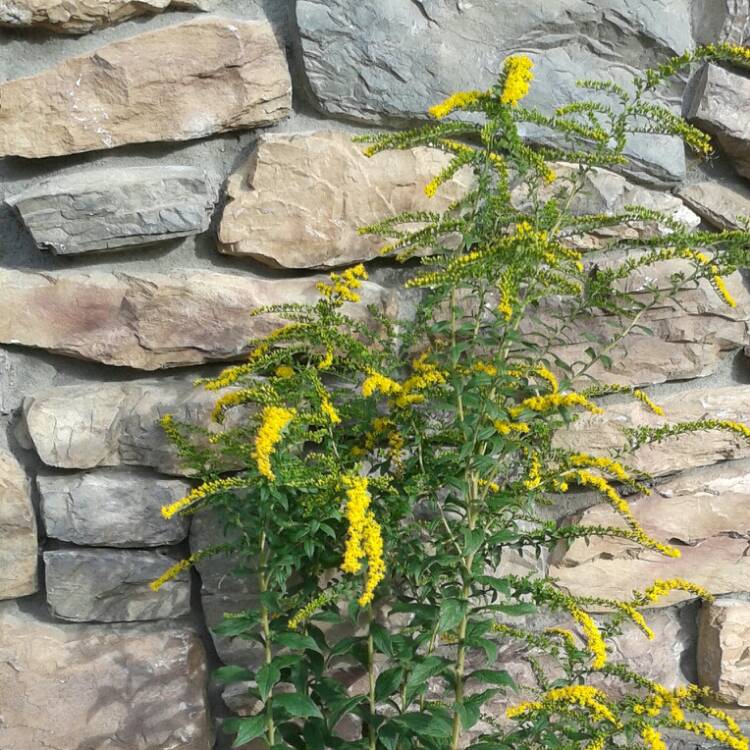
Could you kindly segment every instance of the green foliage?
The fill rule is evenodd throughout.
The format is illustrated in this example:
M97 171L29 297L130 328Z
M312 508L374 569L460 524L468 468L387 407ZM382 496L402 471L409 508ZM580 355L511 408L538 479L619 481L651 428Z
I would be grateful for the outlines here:
M648 333L647 313L681 291L710 283L729 306L734 304L722 277L747 263L749 232L691 232L669 216L635 205L616 217L583 213L575 203L593 169L624 164L629 135L646 132L678 136L700 153L709 150L708 137L646 97L653 87L691 61L731 53L700 50L635 80L630 91L606 82L582 82L596 100L571 103L548 115L519 107L531 79L531 61L510 57L492 89L454 95L430 111L437 122L410 131L363 137L369 153L427 145L448 153L452 160L425 189L430 196L462 169L474 175L471 189L444 213L421 212L389 217L361 231L384 238L384 253L405 261L419 257L407 285L422 292L412 317L355 314L368 284L362 265L332 276L313 305L282 304L263 309L288 323L255 345L249 360L199 384L222 393L213 414L223 430L190 444L187 425L164 424L205 483L163 512L167 515L210 508L223 515L238 568L257 579L259 607L227 618L218 631L258 642L260 668L224 667L216 676L226 682L251 680L256 715L226 722L238 745L261 737L269 748L367 748L371 750L449 750L662 748L661 729L680 728L739 750L748 746L732 719L702 703L708 694L699 688L669 690L612 661L611 642L627 619L653 637L641 610L676 588L707 599L711 595L681 579L659 581L621 601L570 595L544 574L513 575L504 563L514 552L541 553L571 540L599 536L625 538L672 557L680 551L645 534L619 489L647 493L647 476L627 463L636 449L698 430L728 430L748 439L750 428L732 422L712 420L627 430L615 455L595 456L563 447L557 436L575 421L602 413L598 398L613 393L630 395L661 416L662 410L635 386L602 383L614 349L632 332ZM596 492L621 515L622 526L587 526L550 521L550 507L579 486ZM595 233L642 222L659 229L612 241L606 254L587 250ZM497 655L512 644L529 664L533 684L518 684ZM532 149L518 134L524 122L546 129L560 146ZM585 320L598 321L574 356L567 347ZM534 624L542 613L553 613L560 624L546 630ZM457 111L470 116L444 120Z

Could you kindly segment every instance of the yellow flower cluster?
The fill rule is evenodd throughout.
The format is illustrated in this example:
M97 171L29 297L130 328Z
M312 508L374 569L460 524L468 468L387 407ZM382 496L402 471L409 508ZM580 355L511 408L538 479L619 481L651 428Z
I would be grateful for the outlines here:
M483 92L476 90L459 92L453 94L438 104L434 105L428 110L430 115L436 119L442 119L454 111L466 108L476 103L481 97Z
M631 394L638 400L648 407L651 411L659 416L665 416L664 410L659 406L644 392L639 389L634 389Z
M597 457L582 453L577 453L572 455L567 459L572 466L580 467L598 468L608 472L624 483L632 479L625 469L619 462L607 457Z
M281 365L276 368L275 373L276 377L284 379L288 379L294 376L294 370L291 366Z
M607 658L606 646L602 637L600 630L590 615L576 606L572 604L569 608L570 614L573 618L581 627L587 642L587 648L593 657L592 666L593 669L600 669L606 664Z
M556 635L561 637L567 644L571 648L576 648L576 642L574 634L570 631L566 629L558 627L550 627L544 630L545 632L551 635Z
M583 395L576 393L561 394L559 393L552 393L542 396L538 396L530 397L510 409L511 416L516 417L526 410L530 410L540 413L546 412L556 408L575 406L579 406L594 414L600 414L604 411L590 401Z
M427 360L428 352L412 361L412 368L415 373L405 380L401 388L401 393L397 395L395 402L398 407L403 408L413 403L419 403L424 401L424 396L416 392L423 390L435 385L440 385L446 383L446 375L435 365Z
M296 410L273 406L265 406L261 416L261 425L255 439L255 450L253 455L255 459L260 473L272 482L276 479L271 467L271 458L276 444L280 441L282 432L292 420L296 414Z
M502 276L498 285L498 290L500 295L499 302L497 306L497 310L506 322L510 322L513 316L514 309L512 303L515 297L511 279L508 273L504 273Z
M323 592L309 602L295 613L288 621L287 626L290 630L296 630L300 624L306 621L318 610L332 599L334 595L334 591L330 590Z
M667 745L663 740L661 734L653 727L645 724L641 730L641 736L646 747L650 750L667 750Z
M328 418L331 424L337 424L341 422L341 419L337 411L326 394L323 394L321 401L321 409Z
M211 416L212 420L221 423L227 410L235 406L242 405L252 398L253 394L255 394L255 390L244 389L225 394L216 401L212 410Z
M167 570L158 578L149 584L150 589L155 592L159 590L163 585L177 576L182 572L190 568L193 563L193 559L192 556L178 562Z
M557 393L559 390L559 384L555 375L545 367L541 365L535 368L534 373L549 383L552 393Z
M655 637L653 630L649 627L643 615L632 604L625 602L615 601L617 608L627 615L646 636L649 640L653 640Z
M488 376L493 377L497 375L497 369L494 365L486 363L479 361L477 361L472 364L472 370L476 372L487 374Z
M542 469L541 461L537 452L532 452L530 464L527 477L523 484L526 489L531 491L539 487L542 482L541 467Z
M498 432L503 435L509 435L513 433L518 433L522 434L529 433L530 429L529 424L522 422L511 422L503 420L494 420L493 425Z
M333 363L334 357L333 347L327 347L325 356L318 362L317 369L322 371L330 369Z
M680 578L675 578L666 580L657 580L638 597L644 604L649 603L654 603L663 597L676 590L681 590L708 601L713 601L714 597L711 593L702 587Z
M347 502L345 513L349 525L343 561L340 569L346 573L355 574L361 571L361 561L366 558L368 566L364 590L358 601L361 606L365 606L373 601L375 589L385 576L385 565L383 557L383 547L382 530L369 508L371 499L368 489L368 478L355 476L356 477L344 477L343 481L346 488Z
M746 438L750 438L750 427L744 424L728 420L722 420L717 423L719 427L739 434Z
M723 278L719 275L717 266L712 266L711 269L713 275L711 281L716 289L729 307L736 308L736 302L730 293Z
M187 495L180 499L168 505L162 506L161 511L161 515L168 520L178 513L193 505L208 496L216 493L220 491L238 487L246 486L246 480L239 477L232 477L206 482L195 488Z
M396 395L401 393L402 389L401 385L394 380L372 370L362 384L362 395L367 398L379 392L385 395Z
M610 708L606 705L607 699L603 692L591 686L581 685L573 685L550 690L539 701L523 703L515 707L510 707L505 711L508 718L516 718L524 714L544 710L555 710L559 704L579 707L589 710L596 721L605 721L619 728L621 725Z
M505 77L503 91L501 95L501 102L506 105L515 106L528 94L530 83L534 77L532 72L533 64L529 57L522 55L508 57L504 62L503 71Z
M655 550L669 557L680 557L680 550L661 543L646 534L633 514L627 501L622 498L612 485L604 478L585 470L572 470L565 474L576 480L580 485L592 487L598 491L609 501L612 506L625 520L632 530L631 538L644 546Z
M320 281L316 286L321 295L336 305L344 304L342 302L360 302L360 296L353 290L361 288L361 281L369 278L363 264L359 264L346 270L342 274L332 273L329 276L332 283L328 284Z

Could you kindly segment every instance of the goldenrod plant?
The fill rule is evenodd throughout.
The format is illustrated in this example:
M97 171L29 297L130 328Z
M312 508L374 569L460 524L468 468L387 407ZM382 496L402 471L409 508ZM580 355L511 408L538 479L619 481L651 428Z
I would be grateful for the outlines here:
M521 106L533 79L533 63L523 55L508 58L492 88L455 94L429 111L433 122L414 130L366 136L367 154L426 145L450 154L450 162L425 188L430 196L462 169L474 175L470 189L444 212L404 213L361 230L383 238L383 253L406 263L407 285L421 294L415 315L392 319L372 308L368 319L351 315L368 280L362 264L330 276L314 305L280 304L265 309L287 322L253 347L249 359L197 384L218 394L213 416L220 429L211 432L166 418L163 426L204 481L184 499L164 508L163 514L220 512L231 534L217 553L234 555L240 572L257 578L258 607L228 616L219 631L257 642L257 664L222 667L217 676L227 682L248 681L252 715L224 722L239 747L253 740L269 748L400 750L471 750L665 748L674 729L738 750L749 746L735 721L712 705L707 689L659 685L614 659L612 641L628 621L652 639L647 610L675 589L708 601L710 593L682 579L655 580L617 600L571 594L542 572L511 573L505 564L508 556L596 536L628 539L668 558L680 556L679 548L649 535L631 511L626 495L648 494L649 477L640 470L633 452L696 431L725 430L750 439L748 426L718 419L675 424L642 389L598 379L611 370L613 349L630 333L647 333L648 312L682 290L708 283L728 306L734 304L723 278L747 263L750 233L691 231L670 216L635 205L615 216L583 213L576 202L592 169L624 167L627 141L634 132L677 136L701 156L711 152L708 137L656 102L651 93L665 78L697 59L746 60L744 48L714 47L701 49L633 79L629 89L602 80L579 83L592 97L545 114ZM557 437L579 418L599 418L613 393L661 416L660 426L625 429L620 447L605 456L569 447ZM566 495L583 489L611 504L623 523L609 527L562 522ZM520 686L498 660L498 648L518 644L535 678ZM659 231L628 234L602 252L588 250L594 232L644 221ZM572 332L591 320L600 321L578 359L563 356ZM531 123L557 137L534 149L519 136L519 126ZM625 283L634 274L668 262L679 271L644 274L635 292Z

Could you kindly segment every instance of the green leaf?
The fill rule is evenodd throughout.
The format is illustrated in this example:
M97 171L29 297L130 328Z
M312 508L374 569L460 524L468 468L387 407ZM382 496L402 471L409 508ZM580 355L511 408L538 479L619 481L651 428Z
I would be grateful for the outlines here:
M303 730L303 735L305 742L305 746L306 750L325 750L326 746L325 737L325 723L315 718L305 722Z
M232 747L239 747L263 735L266 727L266 717L262 714L251 717L238 719L232 723L230 732L237 732ZM223 724L226 726L227 722Z
M439 633L449 631L457 627L465 615L466 609L466 602L455 599L449 598L443 600L440 606L437 628Z
M426 737L445 738L451 736L452 729L452 725L444 716L426 713L421 713L409 712L393 718L390 723L403 728L420 736Z
M407 678L405 694L407 705L411 703L415 696L423 692L427 687L427 683L428 679L444 671L451 664L447 660L435 655L431 655L426 657L419 663L414 666Z
M320 648L313 638L306 635L295 633L288 632L276 634L273 638L273 644L297 650L312 650L321 653Z
M340 720L345 715L352 712L353 709L366 699L366 695L360 695L337 701L330 702L326 715L329 728L332 732Z
M393 650L390 633L387 629L378 623L372 623L370 627L370 631L372 635L374 645L377 651L388 656L393 656Z
M282 693L273 697L273 705L274 709L280 708L287 712L290 716L304 718L310 717L323 718L322 714L316 704L307 696L301 693Z
M265 702L273 687L279 680L281 676L281 669L276 665L272 663L265 665L258 670L256 678L257 684L261 699Z
M400 665L383 671L377 678L375 686L375 697L378 702L383 700L397 692L402 682L404 669Z
M227 619L215 626L212 630L216 635L233 636L245 634L254 629L255 623L241 618L231 619Z
M514 689L517 687L515 681L507 671L503 670L480 669L468 674L467 679L473 679L480 683L510 687Z
M230 683L246 681L254 679L254 673L246 668L231 665L221 667L215 670L213 674L216 680L221 683Z
M537 613L537 609L535 605L531 603L522 603L515 604L502 604L492 605L486 608L512 616L520 616Z

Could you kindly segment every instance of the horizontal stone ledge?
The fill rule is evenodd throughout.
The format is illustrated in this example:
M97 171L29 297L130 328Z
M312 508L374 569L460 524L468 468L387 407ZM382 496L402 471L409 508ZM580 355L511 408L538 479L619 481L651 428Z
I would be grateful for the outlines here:
M190 613L190 572L183 571L155 592L148 586L180 558L155 551L121 550L76 547L45 551L44 557L47 600L53 615L61 619L78 622L126 622L177 618Z
M58 0L0 0L0 26L7 26L13 28L40 28L61 34L80 35L139 16L157 14L170 9L201 11L211 10L217 0L68 0L63 4Z
M677 195L694 211L709 223L721 230L735 230L743 227L739 220L744 217L750 218L750 188L739 180L732 182L703 181L682 186L677 191Z
M58 474L39 474L36 481L41 499L41 514L48 537L78 545L105 547L149 547L177 544L187 537L189 522L183 515L168 519L163 518L160 511L161 507L177 500L189 492L192 486L184 481L162 478L143 471L131 470L103 469L99 471Z
M289 115L291 104L291 82L285 55L268 22L206 17L156 30L105 45L92 52L66 60L34 76L12 80L0 85L0 156L47 157L111 148L127 144L163 141L186 141L228 131L268 126Z
M201 233L208 229L215 198L204 173L193 167L164 165L155 167L102 168L82 171L46 180L6 199L7 204L15 208L38 247L62 256L101 251L119 251Z
M189 628L172 623L117 625L97 625L56 622L27 603L0 602L0 702L3 720L0 724L0 746L7 750L95 748L113 748L113 742L129 750L212 750L214 737L206 697L207 673L206 656L199 637Z
M256 308L275 303L313 303L320 297L316 285L322 278L316 277L277 280L204 271L186 271L173 274L111 272L29 272L0 269L0 343L24 345L106 364L149 370L198 364L211 361L240 359L249 349L249 340L268 334L284 322L278 315L249 315ZM364 282L361 290L362 304L347 304L343 311L361 319L367 315L366 306L371 303L384 311L395 311L395 296L374 283Z
M176 420L209 426L211 412L218 395L193 386L191 380L182 378L140 380L118 383L89 384L52 387L25 399L23 408L24 420L18 434L21 440L29 440L28 447L35 448L42 461L49 466L71 469L83 469L131 465L152 467L165 474L188 475L193 471L186 466L158 423L159 417L171 413Z
M326 268L350 264L378 257L383 238L358 234L358 228L406 211L443 211L468 190L473 179L467 168L443 186L433 199L425 195L423 187L450 162L450 157L437 149L423 148L387 151L369 158L364 155L365 144L354 143L350 132L314 131L306 133L261 135L254 152L241 170L230 177L227 190L228 202L224 210L219 231L219 251L225 254L250 257L273 267L294 268Z

